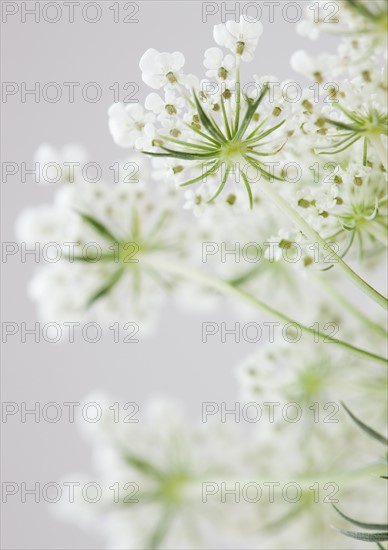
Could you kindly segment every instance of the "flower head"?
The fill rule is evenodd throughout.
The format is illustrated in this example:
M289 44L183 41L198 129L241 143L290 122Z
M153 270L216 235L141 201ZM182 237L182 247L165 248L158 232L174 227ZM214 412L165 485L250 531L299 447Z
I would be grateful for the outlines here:
M243 435L231 427L214 423L189 423L177 404L166 400L154 402L141 410L141 423L115 423L108 409L108 399L104 398L103 415L107 420L89 428L88 434L93 446L93 455L101 485L105 488L118 484L118 497L114 502L111 492L97 504L88 507L82 500L80 491L76 491L74 505L63 507L62 514L73 520L86 519L107 538L112 548L143 549L217 548L233 541L237 547L253 548L255 527L258 511L254 504L246 502L223 502L220 497L204 500L204 484L214 485L215 480L235 478L243 473L248 478L254 479L253 472L257 470L254 446L243 441Z
M158 172L162 162L176 167L171 180L180 186L197 184L196 199L205 205L214 201L222 194L229 203L233 195L235 207L241 210L252 208L254 193L253 187L261 177L279 179L269 165L272 157L281 151L290 135L285 120L284 103L281 99L274 104L267 100L269 87L265 81L257 81L249 92L241 89L239 62L251 60L262 31L262 24L242 17L238 23L230 21L215 27L214 34L217 43L233 52L226 55L222 49L215 47L206 50L204 64L208 70L200 85L195 77L185 77L181 71L184 61L183 55L176 52L172 54L162 54L152 49L146 52L140 62L144 81L154 88L165 88L165 99L152 92L146 99L145 108L157 116L157 124L151 128L137 124L138 132L143 132L143 144L136 129L131 139L124 139L127 134L122 131L123 107L113 107L113 120L119 114L120 121L115 140L125 146L134 145L145 153L157 160ZM149 146L144 146L146 140Z
M141 170L133 173L134 162L129 160L121 164L120 183L113 185L103 181L93 184L84 180L58 190L53 204L29 208L20 213L16 226L18 238L23 242L45 245L53 241L60 252L58 261L40 268L30 284L29 294L39 307L41 317L49 321L91 318L97 318L103 321L118 320L138 322L143 330L152 325L156 310L156 305L162 302L167 290L171 288L172 280L160 274L154 262L160 257L179 258L187 257L185 226L178 222L179 215L176 193L170 189L147 192L147 184L139 174Z

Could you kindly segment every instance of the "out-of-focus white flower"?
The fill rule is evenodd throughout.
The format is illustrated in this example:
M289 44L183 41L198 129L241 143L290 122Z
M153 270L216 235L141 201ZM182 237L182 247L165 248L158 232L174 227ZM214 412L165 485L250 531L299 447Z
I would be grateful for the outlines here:
M55 263L42 256L47 265L38 269L29 287L29 295L38 304L40 316L48 321L72 319L99 319L103 321L115 320L138 323L144 333L152 324L157 310L168 290L175 286L175 280L168 276L164 277L154 262L159 258L179 261L188 256L187 237L186 230L179 215L180 211L177 195L170 189L150 191L144 180L139 181L139 171L133 157L126 162L116 163L118 183L112 185L105 182L91 183L84 181L60 189L57 193L53 204L28 208L20 214L16 226L18 239L29 244L41 245L41 253L48 242L56 247L57 257Z
M373 457L360 437L356 427L350 423L341 405L342 400L348 403L365 391L364 371L368 363L355 360L351 362L351 375L348 369L349 356L332 344L307 339L305 334L300 341L289 343L277 341L267 344L245 360L238 370L238 376L241 386L241 402L246 404L252 419L257 415L256 436L261 443L265 441L276 442L276 450L272 456L274 462L282 455L280 477L310 480L309 489L316 483L320 485L319 477L313 472L321 472L323 478L334 487L337 502L348 501L356 507L357 492L362 490L362 481L356 478L347 483L338 472L358 469L353 460L356 452L361 460L370 461ZM287 514L291 507L285 503L270 507L272 536L268 548L316 549L323 548L349 548L348 542L335 537L327 525L337 521L334 517L330 518L330 509L324 504L331 499L319 500L303 491L303 496L293 505L292 522ZM375 407L364 399L362 404L358 398L359 408L367 418L370 413L376 417ZM373 367L369 374L376 383L379 379L379 369ZM378 499L365 495L372 509L377 507ZM291 532L297 539L285 543ZM382 425L385 412L383 411L378 425ZM341 441L341 445L333 445L333 441ZM378 492L384 488L377 486ZM352 453L347 452L352 447Z
M305 50L298 50L291 56L290 63L292 68L297 72L306 76L312 77L315 73L316 75L318 71L316 60L309 56Z
M365 40L366 50L379 50L380 53L386 50L386 39L387 17L385 2L378 0L360 0L354 1L338 0L329 4L324 0L313 0L310 2L306 2L305 11L305 18L299 22L297 28L299 33L303 36L308 36L311 40L316 40L322 32L330 33L345 37L350 36L352 40Z
M60 149L57 149L47 144L42 144L35 153L34 159L37 164L37 175L38 183L46 184L61 183L73 183L82 178L82 169L88 158L87 153L83 147L79 145L73 144L68 145Z
M155 401L137 414L138 423L115 422L111 409L104 405L101 421L90 425L90 438L93 444L93 459L101 486L107 489L98 505L87 505L82 499L81 492L77 490L74 505L68 505L62 511L64 516L79 521L80 517L87 520L88 528L94 509L94 528L98 530L107 538L109 547L132 549L166 548L171 549L207 548L232 547L254 548L256 526L260 521L256 504L231 499L223 500L220 495L210 498L206 492L211 493L223 482L233 484L237 478L255 479L258 468L256 463L257 447L246 442L235 426L227 426L214 422L195 424L189 422L176 404L168 401ZM116 496L107 488L117 486ZM85 402L97 400L93 396Z
M71 212L65 212L56 208L49 204L44 204L33 207L26 207L19 215L15 224L15 232L17 237L20 242L24 242L29 245L34 245L37 243L46 244L50 242L58 243L62 243L62 239L69 226L74 221L75 215Z

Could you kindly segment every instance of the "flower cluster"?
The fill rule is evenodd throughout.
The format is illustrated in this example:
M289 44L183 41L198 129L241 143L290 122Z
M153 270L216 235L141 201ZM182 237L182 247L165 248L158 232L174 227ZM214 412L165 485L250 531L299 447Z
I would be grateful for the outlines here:
M188 231L180 218L176 194L169 189L150 194L145 181L146 166L137 160L128 159L120 164L121 182L114 185L104 181L93 183L79 177L75 183L61 186L55 194L54 203L26 208L19 216L16 227L17 238L28 245L39 246L42 253L47 249L47 258L43 257L41 262L47 264L38 269L29 286L29 295L37 304L42 318L49 321L89 319L106 321L115 320L138 322L145 331L155 318L156 305L162 303L167 291L173 287L171 278L160 273L157 264L158 257L183 260L189 256ZM135 174L131 168L132 164L138 167Z
M125 147L134 146L153 158L154 178L186 188L184 207L193 211L196 216L209 216L214 219L214 204L228 224L231 211L240 213L263 206L258 216L271 209L264 180L316 231L335 247L342 258L351 250L368 257L385 249L387 156L386 151L387 120L386 99L386 73L381 73L381 50L367 56L364 43L347 37L341 42L336 55L323 54L315 60L302 51L296 52L291 60L293 68L320 86L318 90L304 89L299 102L292 102L284 95L284 83L278 83L274 77L255 77L249 85L242 86L240 75L241 61L251 61L262 30L261 23L242 19L217 25L214 30L215 42L232 53L227 53L216 46L205 51L206 79L201 81L183 72L184 58L180 53L159 53L153 49L147 50L140 62L143 80L154 89L164 89L164 97L153 92L146 98L145 106L114 104L110 110L110 128L116 143ZM301 261L295 262L298 267L325 269L331 267L324 262L327 254L313 250L314 241L301 227L293 228L286 222L281 226L272 222L271 242L278 240L279 248L274 258L283 257L284 248L296 243L302 252Z
M154 49L147 50L140 61L143 81L154 89L163 89L162 96L153 91L145 100L145 106L114 104L109 111L109 126L115 142L124 147L134 146L155 159L155 169L177 185L185 187L195 185L195 190L186 192L186 207L196 210L201 206L211 203L219 196L221 201L241 211L252 208L258 181L262 178L269 179L280 177L272 173L266 161L280 152L293 132L291 125L287 123L285 113L287 106L281 94L269 94L268 82L276 80L272 77L256 77L254 81L245 86L241 83L240 72L241 62L251 62L262 30L261 23L251 21L242 17L238 23L232 21L214 26L214 39L220 47L211 47L205 51L206 78L200 81L192 75L186 75L183 71L185 59L182 53L160 53Z
M293 404L302 409L300 420L287 422L283 414L272 422L259 421L235 430L222 421L191 426L173 404L150 406L139 423L97 422L91 435L98 474L106 486L125 487L129 479L139 491L134 502L126 492L113 502L111 493L92 509L79 501L64 512L102 532L112 548L242 548L295 549L349 548L349 542L328 526L336 516L330 505L310 489L321 483L338 484L342 496L362 492L365 504L376 514L382 512L362 485L363 475L382 472L374 461L368 469L355 470L352 451L357 449L369 464L374 451L358 443L357 431L339 408L341 400L354 405L380 429L386 410L375 411L375 403L385 403L386 378L380 372L387 334L377 314L372 318L337 286L338 265L353 283L382 306L387 300L346 263L347 257L365 269L382 260L387 246L387 81L385 45L387 17L380 0L340 0L338 18L330 28L344 34L335 54L312 57L300 50L291 57L292 68L312 81L297 100L291 102L274 76L255 76L243 86L241 64L252 62L263 30L261 23L244 18L214 26L215 45L205 50L204 79L185 73L185 55L148 49L139 61L143 81L153 90L142 105L116 103L109 108L109 128L115 143L138 153L120 164L119 183L88 183L81 172L87 156L84 150L40 148L36 157L40 164L64 167L76 159L78 168L70 177L60 177L53 204L30 207L20 214L16 229L19 240L28 244L53 245L61 258L38 269L28 289L44 320L93 319L139 322L142 330L151 325L167 294L193 306L224 294L287 323L298 313L294 328L303 328L310 340L267 343L239 366L240 402ZM298 502L231 501L218 496L207 503L203 499L203 483L243 484L244 480L259 484L276 480L298 482L304 491ZM310 2L300 32L315 39L328 21L327 2ZM339 340L322 331L325 320L342 325ZM39 170L40 180L52 183L51 172ZM135 163L141 168L134 178L126 167ZM362 510L355 508L349 512L358 518Z
M104 493L104 497L92 510L83 500L80 491L76 491L74 503L62 505L61 515L84 526L92 526L108 540L109 548L121 549L192 548L218 548L220 543L224 545L232 543L239 547L247 543L247 548L254 548L254 537L252 532L257 522L257 506L228 499L228 503L221 500L221 495L204 498L204 483L215 484L223 481L233 483L243 475L248 479L256 479L258 448L256 444L249 445L234 427L210 423L190 424L176 403L169 401L155 401L142 412L138 423L115 423L110 415L106 415L112 420L87 425L87 435L93 446L94 461L102 487L118 487L114 499L111 491ZM95 395L90 398L104 404L103 411L108 411L109 399ZM76 473L73 479L85 479Z
M305 14L305 19L299 23L298 29L301 34L314 40L318 38L321 32L330 32L342 36L359 37L367 43L371 51L378 45L386 40L386 35L388 27L388 18L386 8L385 0L338 0L329 3L324 0L317 0L306 5Z

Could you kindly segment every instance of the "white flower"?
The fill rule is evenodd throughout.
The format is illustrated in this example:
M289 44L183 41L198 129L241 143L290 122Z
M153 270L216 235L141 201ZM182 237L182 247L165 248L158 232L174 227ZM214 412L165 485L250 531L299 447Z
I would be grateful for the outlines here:
M148 136L152 135L154 116L152 113L146 112L142 106L138 104L131 104L125 105L121 103L115 103L108 109L109 121L109 128L114 140L116 144L126 148L137 147L135 148L142 148Z
M172 291L178 284L174 278L157 273L156 260L169 258L179 260L185 255L189 239L182 224L178 222L180 210L176 194L169 188L150 191L144 182L139 182L138 177L130 181L134 175L132 162L116 163L121 171L120 182L114 186L102 181L95 184L84 181L60 189L55 196L54 204L29 208L21 213L16 225L17 237L23 242L43 245L49 242L56 242L59 250L59 257L55 263L47 262L35 275L29 289L30 297L37 303L41 317L50 321L72 319L99 319L103 321L119 320L138 323L143 334L152 326L159 305L163 300L169 287Z
M154 169L152 173L153 177L157 180L168 184L172 183L177 186L184 181L185 175L185 170L187 165L187 161L183 161L178 159L167 159L155 158L152 163Z
M178 52L170 53L162 53L150 47L143 55L140 61L139 65L142 72L142 78L144 82L152 88L159 89L165 86L169 87L179 83L183 82L184 76L182 72L182 69L185 63L185 59L182 53Z
M319 36L320 32L325 32L344 36L345 38L350 37L351 41L364 43L364 52L370 48L376 51L383 53L386 49L386 6L384 1L374 0L340 1L329 3L325 0L314 0L305 4L305 19L299 22L297 26L297 30L302 36L306 36L315 41Z
M29 283L27 291L30 299L36 304L38 311L38 317L44 322L55 322L60 323L69 321L79 322L88 317L85 314L85 306L91 290L100 284L100 276L97 270L87 269L81 264L74 264L70 265L65 262L58 262L38 269Z
M156 93L152 93L147 96L145 100L145 108L151 111L155 114L159 115L157 120L163 121L167 117L174 116L181 112L185 105L185 101L184 98L180 97L175 94L173 90L167 89L166 91L164 100Z
M49 204L44 204L33 207L27 207L20 212L15 224L15 232L19 241L33 246L40 242L43 245L49 243L58 243L62 244L62 240L64 233L71 223L74 223L74 214Z
M225 24L227 25L221 24L214 26L214 38L217 44L228 48L235 54L241 56L242 60L248 62L253 60L254 53L260 37L263 31L263 27L260 21L256 21L254 22L242 15L239 22L229 21Z
M220 495L203 500L204 483L216 484L231 479L256 479L258 468L256 461L259 449L244 440L243 433L239 434L235 427L212 422L193 424L188 422L177 404L158 399L139 412L139 423L114 422L111 410L104 403L101 422L96 425L90 425L93 445L93 457L101 487L106 488L100 503L87 506L93 511L87 512L79 491L76 492L74 505L65 507L61 512L70 520L72 507L74 521L86 520L89 528L96 529L106 538L110 548L136 549L163 548L171 550L195 548L227 548L255 548L256 530L259 516L257 506L251 503L230 500L223 502ZM107 490L115 484L118 489L116 502L112 499L113 493Z
M223 52L220 48L213 47L206 50L205 53L204 65L208 70L205 75L211 78L215 77L221 80L227 80L234 76L235 64L235 58L233 55L229 54L225 56Z
M304 50L298 50L292 54L290 61L291 67L298 73L310 75L314 72L315 68L314 59Z
M74 144L67 145L60 149L57 149L47 144L42 144L35 153L34 159L37 164L37 171L38 183L44 184L63 183L72 183L78 180L82 175L82 169L87 160L87 154L85 150L82 146Z
M337 84L338 88L337 80L340 73L343 68L343 62L335 55L330 55L325 53L314 57L310 55L304 50L297 50L291 57L290 64L293 69L300 74L307 77L316 82L322 84L327 81L332 84ZM337 79L333 83L333 76Z

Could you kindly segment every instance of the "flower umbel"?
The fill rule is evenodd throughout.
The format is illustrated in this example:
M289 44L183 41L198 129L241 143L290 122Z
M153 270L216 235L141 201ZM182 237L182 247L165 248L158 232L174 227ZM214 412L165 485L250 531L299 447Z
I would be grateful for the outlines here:
M282 102L266 102L269 90L268 82L257 83L253 92L242 91L240 76L240 61L251 61L262 30L261 22L253 23L242 17L239 23L230 22L216 26L214 34L216 42L232 51L234 55L226 54L219 48L209 48L205 53L204 65L208 70L206 75L214 80L204 80L199 84L195 77L183 75L181 71L184 61L183 54L162 54L153 49L148 50L141 59L140 66L143 71L143 80L153 88L165 87L165 100L153 93L146 99L145 107L154 113L154 127L151 133L149 125L143 133L145 139L137 142L136 147L152 157L162 159L168 164L173 160L179 160L180 164L174 167L175 183L181 186L203 183L196 197L197 203L211 203L225 190L227 203L234 205L248 198L249 208L253 206L252 179L251 173L255 173L255 182L261 177L283 179L271 173L265 162L266 158L275 155L283 148L288 136L286 132L277 132L281 127L285 127ZM114 126L110 124L115 140L127 147L132 140L127 140L122 136L118 140Z
M269 89L265 84L259 96L255 101L244 98L244 116L240 116L242 110L240 99L237 100L234 120L227 115L225 104L225 91L220 95L220 99L223 122L219 124L211 114L207 114L194 90L192 95L196 109L191 127L203 140L189 141L178 140L164 134L152 142L164 152L143 151L147 154L156 157L174 158L192 162L196 168L200 168L202 174L181 184L185 186L202 181L206 181L207 177L215 176L219 171L221 180L215 192L208 200L208 203L216 199L224 189L230 176L238 170L241 176L248 194L250 206L252 207L252 191L246 169L248 164L270 180L271 176L260 157L274 155L278 151L271 152L261 149L267 144L264 139L274 132L284 124L284 120L268 128L266 124L267 120L259 121L258 109ZM174 143L175 148L170 148L166 142ZM213 106L213 111L220 110L214 108L218 103Z

